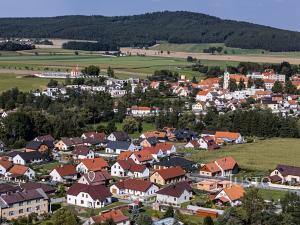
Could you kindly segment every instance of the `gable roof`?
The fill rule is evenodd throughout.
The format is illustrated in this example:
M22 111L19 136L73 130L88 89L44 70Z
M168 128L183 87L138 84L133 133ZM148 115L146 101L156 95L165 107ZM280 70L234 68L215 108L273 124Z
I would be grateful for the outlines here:
M14 151L7 154L7 155L13 158L14 157L18 155L25 161L27 162L32 161L36 159L38 159L36 160L42 159L42 154L38 151L23 152L19 151Z
M83 144L84 143L83 139L82 139L78 137L69 138L65 137L62 137L61 140L64 144L70 147L70 146L74 146Z
M111 211L103 212L99 215L95 216L92 217L93 222L96 223L101 223L105 222L110 219L111 219L116 223L120 223L120 222L129 220L129 217L125 216L122 212L121 210L109 210Z
M117 141L126 141L130 139L129 135L125 132L121 131L116 131L112 133L115 137Z
M117 149L128 150L131 144L131 142L123 141L109 141L107 145L107 148L113 149Z
M86 166L89 171L99 171L104 169L108 167L108 164L103 158L99 157L100 158L88 159L82 159L81 162L82 163Z
M117 160L125 160L129 159L129 157L134 153L130 151L123 151L125 152L121 152L118 157Z
M89 154L90 150L87 146L75 146L73 152L72 150L72 154L77 155L87 156Z
M61 165L57 167L52 170L56 170L58 174L62 177L67 176L72 176L76 174L77 174L77 173L76 169L74 165Z
M237 164L237 162L232 158L234 157L226 157L218 159L215 162L224 170L230 170L234 168Z
M0 195L11 192L16 192L21 190L19 186L14 186L10 184L6 183L0 183Z
M153 160L153 157L151 153L147 150L146 150L142 149L144 150L138 151L133 152L133 154L138 161L141 162L145 162Z
M189 192L193 190L188 182L178 182L180 183L172 184L170 185L164 188L163 188L156 192L158 194L170 196L175 197L180 197L185 190Z
M102 170L104 171L97 171L94 173L95 175L94 179L91 181L89 177L88 173L83 174L82 177L84 177L86 181L90 184L101 182L103 181L104 182L111 179L112 178L110 174L107 170Z
M97 200L102 201L109 197L111 197L111 194L108 188L103 185L90 185L78 183L76 183L72 185L67 192L67 195L77 196L81 192L89 194L93 199L93 200Z
M131 179L125 179L127 180L120 181L115 184L119 189L126 189L138 191L145 192L154 184L147 180Z
M186 170L190 170L193 169L194 165L196 165L196 163L194 161L188 160L184 158L178 157L173 157L161 161L155 164L156 165L167 167L174 167L179 166L184 169Z
M40 141L31 141L27 143L25 147L27 149L35 150L39 150L40 146L44 143Z
M223 190L231 201L234 201L240 199L244 196L245 191L243 187L239 185L231 185L233 186L223 189Z
M39 136L34 139L36 141L49 141L53 142L56 140L51 136L53 135L47 134L49 135Z
M277 165L276 170L277 170L284 176L292 175L295 176L300 176L300 167L291 166L285 165Z
M218 131L215 133L215 137L218 138L225 138L229 139L234 140L238 139L240 137L240 133L232 132L228 132Z
M33 182L29 182L31 181L25 183L21 183L20 185L22 189L27 191L29 190L41 188L45 193L52 193L56 191L56 188L53 187L49 185L43 183Z
M104 141L106 137L105 133L101 132L100 133L96 132L86 132L82 134L87 138L100 140L103 141Z
M143 135L147 138L155 137L156 138L160 138L162 139L166 137L166 132L152 131L146 131L148 132L144 132Z
M25 173L25 172L30 168L22 165L15 165L9 170L9 174L10 173L14 175L24 175Z
M181 167L177 166L178 167L174 167L158 170L154 173L158 173L164 180L166 180L178 177L185 176L186 173Z
M154 146L150 147L146 147L142 149L145 150L149 151L152 154L157 154L159 151L160 149L163 153L167 153L166 152L171 150L172 149L174 145L169 143L163 142L165 143L158 143Z
M131 159L127 159L129 160L120 160L116 162L125 170L127 170L133 172L143 172L146 168L146 166L138 164L137 164Z

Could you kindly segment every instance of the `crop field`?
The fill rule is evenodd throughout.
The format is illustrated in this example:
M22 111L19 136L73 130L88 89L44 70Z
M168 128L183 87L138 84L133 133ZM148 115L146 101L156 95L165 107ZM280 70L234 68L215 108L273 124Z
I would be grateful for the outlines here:
M242 170L246 171L250 171L255 172L252 174L263 174L267 175L269 171L274 169L277 164L284 164L294 166L300 166L299 153L300 155L300 139L289 139L273 138L275 139L262 140L258 140L253 143L226 146L216 151L190 150L179 150L182 152L186 153L186 156L191 159L201 163L206 163L214 160L218 158L228 156L232 156L238 163Z

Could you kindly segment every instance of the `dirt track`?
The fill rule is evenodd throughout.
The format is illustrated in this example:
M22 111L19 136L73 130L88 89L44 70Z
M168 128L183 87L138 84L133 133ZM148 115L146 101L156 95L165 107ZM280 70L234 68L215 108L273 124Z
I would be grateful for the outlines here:
M202 60L223 61L249 62L266 63L280 63L284 61L286 61L292 64L296 64L299 65L300 63L300 58L295 58L283 56L273 56L267 55L263 56L251 55L214 55L203 53L199 53L177 52L173 52L171 51L169 55L165 50L162 55L160 52L161 51L153 50L136 49L130 48L121 48L121 51L125 53L130 53L133 55L141 54L145 54L147 56L165 57L174 58L186 58L189 56Z

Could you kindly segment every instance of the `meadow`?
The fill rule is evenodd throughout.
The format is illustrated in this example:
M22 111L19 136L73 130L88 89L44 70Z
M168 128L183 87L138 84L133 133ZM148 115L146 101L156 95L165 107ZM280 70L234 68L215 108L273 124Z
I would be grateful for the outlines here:
M237 145L230 145L223 147L219 150L215 151L193 150L186 150L182 149L178 151L185 153L187 157L195 161L202 163L206 163L214 160L218 158L228 156L232 156L238 163L242 170L240 175L268 175L270 171L274 169L278 164L284 164L294 166L300 166L299 153L300 139L292 139L272 138L274 139L260 140L254 141L256 142Z

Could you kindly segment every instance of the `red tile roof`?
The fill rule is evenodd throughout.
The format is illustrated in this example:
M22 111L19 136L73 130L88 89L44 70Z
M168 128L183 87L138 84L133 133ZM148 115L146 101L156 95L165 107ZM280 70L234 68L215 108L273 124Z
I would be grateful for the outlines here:
M161 189L155 193L158 193L156 194L166 195L174 197L180 197L185 190L189 192L193 190L188 182L178 182L180 183L173 184Z
M9 171L9 173L16 175L24 175L25 173L25 172L30 168L22 165L14 165Z
M92 218L95 223L103 223L110 219L111 219L116 223L121 223L121 222L129 220L129 217L125 216L122 212L121 210L112 210L110 211L101 213L100 215L94 216Z
M134 162L132 159L127 159L129 160L121 160L117 161L118 163L123 169L128 170L134 172L143 172L146 168L146 166L137 164L135 163Z
M0 165L3 167L7 170L12 166L12 163L9 161L4 159L0 159Z
M173 178L185 176L186 173L181 167L177 166L179 167L174 167L158 170L154 173L158 173L164 180L172 179Z
M146 180L132 179L125 179L127 180L119 181L120 182L116 183L116 186L120 189L126 189L138 191L145 192L153 185L150 181Z
M58 174L62 177L67 176L71 176L77 174L77 173L76 169L74 165L62 165L57 167L53 170L56 170Z

